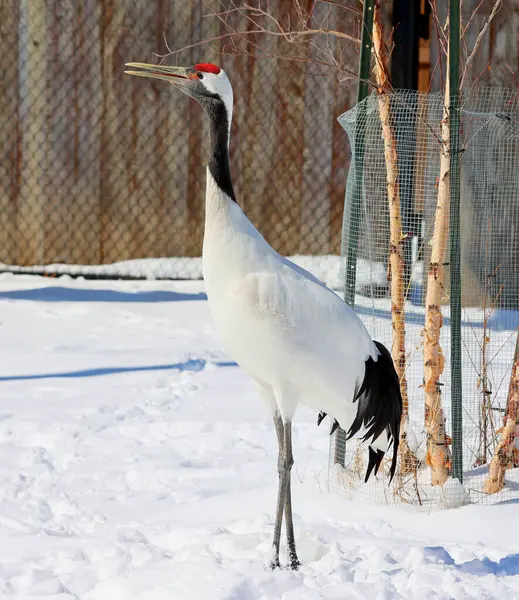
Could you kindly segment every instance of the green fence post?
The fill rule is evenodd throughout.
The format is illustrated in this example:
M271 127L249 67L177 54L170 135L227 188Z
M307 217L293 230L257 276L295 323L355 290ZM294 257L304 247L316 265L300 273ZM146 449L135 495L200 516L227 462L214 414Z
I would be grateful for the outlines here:
M450 138L450 309L451 335L451 402L453 477L463 480L462 439L463 435L462 426L462 364L461 341L461 295L460 242L460 86L459 66L460 46L460 0L449 0L449 87L450 91L449 108Z

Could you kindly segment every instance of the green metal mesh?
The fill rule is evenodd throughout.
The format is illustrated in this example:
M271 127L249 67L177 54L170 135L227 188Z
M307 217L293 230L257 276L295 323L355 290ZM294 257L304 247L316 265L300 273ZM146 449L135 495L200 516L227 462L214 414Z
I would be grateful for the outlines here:
M519 469L507 469L504 490L494 494L485 493L485 481L504 420L519 322L519 102L516 93L508 90L480 89L461 103L461 245L463 421L463 486L451 478L443 486L432 486L426 458L426 432L424 426L424 400L423 331L425 316L424 300L439 182L441 126L444 104L444 95L397 92L390 95L390 124L395 136L398 160L398 182L407 271L401 281L406 295L405 305L407 376L409 399L409 444L420 464L415 473L397 476L390 487L383 477L363 485L367 450L354 441L341 444L341 432L332 439L330 451L330 488L355 498L377 503L405 501L430 508L457 505L463 502L499 502L519 495ZM343 236L342 279L345 283L344 293L348 297L348 282L356 265L355 307L373 337L392 348L391 303L387 271L389 244L389 215L384 145L377 96L372 95L338 119L348 135L353 155L347 183ZM441 382L447 436L451 435L449 275L447 266L446 291L442 303L443 324L440 341L446 361Z

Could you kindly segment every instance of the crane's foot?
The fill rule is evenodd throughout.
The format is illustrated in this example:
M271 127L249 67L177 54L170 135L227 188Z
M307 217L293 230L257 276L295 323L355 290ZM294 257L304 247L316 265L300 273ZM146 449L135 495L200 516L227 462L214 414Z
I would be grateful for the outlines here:
M287 567L292 570L297 571L301 565L301 563L299 560L295 551L296 550L292 551L289 550L288 555L288 563Z
M279 557L277 557L270 561L269 566L268 568L273 571L281 568L280 566Z
M294 557L290 557L287 564L285 568L292 570L297 571L301 565L301 563L296 556ZM270 562L268 568L273 571L281 568L280 564L279 559Z
M270 555L268 558L268 562L265 563L266 567L272 571L280 568L279 553L279 546L273 543L271 549Z

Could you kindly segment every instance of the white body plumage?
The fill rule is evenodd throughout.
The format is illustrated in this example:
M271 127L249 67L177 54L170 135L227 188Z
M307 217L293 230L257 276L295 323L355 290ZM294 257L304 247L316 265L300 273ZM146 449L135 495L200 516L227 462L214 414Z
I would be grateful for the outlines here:
M203 270L212 318L227 351L254 380L272 411L278 410L284 420L291 420L298 402L331 415L348 431L358 409L353 403L355 388L360 385L364 376L365 362L370 355L376 361L378 351L365 327L355 312L332 291L319 282L314 276L275 252L254 227L237 204L219 188L207 170L206 219L203 252Z

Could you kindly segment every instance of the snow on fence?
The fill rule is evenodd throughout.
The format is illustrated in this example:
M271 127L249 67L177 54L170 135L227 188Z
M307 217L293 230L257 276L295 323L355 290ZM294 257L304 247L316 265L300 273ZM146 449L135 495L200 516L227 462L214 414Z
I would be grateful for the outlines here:
M442 120L445 116L443 95L400 92L389 94L389 122L381 122L380 98L375 94L338 118L349 138L353 156L347 184L344 229L343 285L346 296L357 261L373 266L371 281L356 282L355 304L374 338L392 348L392 303L388 279L379 277L388 264L390 216L388 198L387 139L397 147L396 192L399 202L404 240L393 251L401 252L406 266L399 281L405 292L405 369L409 407L398 474L389 488L382 477L363 485L367 450L354 442L345 442L341 430L330 441L330 489L375 503L405 502L430 508L472 502L499 502L519 495L519 409L519 373L517 367L517 342L519 319L519 102L515 91L482 89L473 92L462 104L460 116L462 133L461 200L462 378L463 382L462 418L463 483L452 477L449 286L448 248L440 249L441 266L431 261L431 250L440 185L440 152L442 148ZM427 281L436 278L443 268L446 275L441 299L442 327L439 341L445 365L432 393L439 393L439 404L426 407L425 370L431 367L424 358L426 310Z

